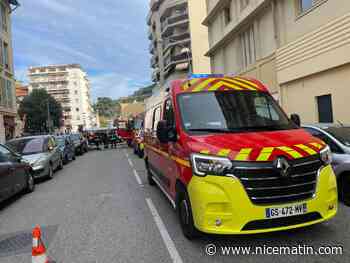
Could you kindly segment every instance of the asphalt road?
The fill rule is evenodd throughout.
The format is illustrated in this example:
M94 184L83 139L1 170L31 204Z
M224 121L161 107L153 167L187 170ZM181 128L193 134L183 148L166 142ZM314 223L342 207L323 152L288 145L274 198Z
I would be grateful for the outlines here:
M13 198L0 206L0 262L11 263L31 262L31 240L30 234L33 227L38 224L43 227L44 240L50 257L56 262L79 263L106 262L151 262L272 262L350 262L350 208L341 205L337 217L329 222L311 227L291 231L260 235L222 237L218 236L206 236L194 241L188 241L183 236L175 213L170 204L158 188L148 186L143 161L132 154L131 149L117 149L119 150L92 151L69 164L61 171L57 172L53 180L40 182L34 193ZM307 245L316 247L334 245L343 247L343 254L330 256L264 255L222 255L221 246L267 247L280 245L287 246ZM215 256L206 255L205 249L208 244L214 244L217 248ZM216 251L211 248L210 252Z

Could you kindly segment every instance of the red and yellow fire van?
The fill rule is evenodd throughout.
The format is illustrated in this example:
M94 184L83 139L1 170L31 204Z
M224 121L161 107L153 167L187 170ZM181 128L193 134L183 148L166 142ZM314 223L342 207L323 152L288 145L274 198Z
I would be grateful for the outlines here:
M146 107L145 126L145 161L148 173L148 180L151 185L158 185L178 212L181 226L186 237L193 238L198 232L222 234L249 234L283 230L306 226L322 222L335 216L337 211L337 191L336 178L330 165L331 157L329 147L323 142L307 133L295 123L298 119L294 114L294 121L287 117L264 85L256 80L239 77L228 77L217 75L197 76L189 79L172 81L164 92L150 100Z

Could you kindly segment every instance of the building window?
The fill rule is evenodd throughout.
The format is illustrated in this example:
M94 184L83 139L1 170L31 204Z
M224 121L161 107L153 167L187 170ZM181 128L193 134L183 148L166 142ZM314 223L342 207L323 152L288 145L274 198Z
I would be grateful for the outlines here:
M79 112L79 108L76 108L76 111Z
M310 10L314 7L326 1L327 0L296 0L297 2L298 15L306 12Z
M327 95L319 96L316 97L317 106L318 110L318 118L320 123L333 123L333 115L332 102L332 98L330 94Z
M3 57L4 61L4 65L6 69L7 69L11 68L9 66L9 48L7 43L5 41L4 43L4 52L3 50L4 55Z
M225 25L229 24L230 23L232 19L231 14L231 7L232 6L228 5L223 9L224 17L224 21Z
M74 94L75 93L76 96L78 94L78 90L75 90Z
M245 68L254 63L255 63L256 59L256 49L255 45L254 28L252 24L246 31L240 34L240 38L241 42L243 67Z
M4 31L7 31L8 26L7 25L7 14L5 6L2 4L0 4L0 8L1 16L2 27Z
M240 0L240 9L242 10L246 8L249 4L249 0Z
M76 103L79 103L79 99L75 99Z

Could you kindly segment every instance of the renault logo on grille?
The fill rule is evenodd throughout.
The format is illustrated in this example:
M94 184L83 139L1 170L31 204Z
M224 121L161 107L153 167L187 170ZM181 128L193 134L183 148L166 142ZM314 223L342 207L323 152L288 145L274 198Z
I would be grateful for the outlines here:
M289 163L286 159L282 157L278 157L275 161L274 167L275 165L276 170L278 170L282 177L288 177L290 172L291 165Z

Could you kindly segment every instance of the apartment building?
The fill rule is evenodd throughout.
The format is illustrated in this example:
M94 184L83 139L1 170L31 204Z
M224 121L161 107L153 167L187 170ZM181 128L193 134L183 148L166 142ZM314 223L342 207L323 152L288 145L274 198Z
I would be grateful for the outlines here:
M87 73L83 71L82 67L78 64L69 64L65 65L53 65L37 67L30 67L28 73L30 92L34 89L44 89L58 101L61 103L63 110L64 131L77 131L81 128L90 128L95 127L94 119L95 118L91 103L90 87L90 83L87 77Z
M208 26L209 36L209 49L206 55L210 57L212 71L216 73L237 74L254 77L259 79L268 85L273 95L281 104L288 113L299 113L304 123L340 121L346 123L350 123L350 116L345 106L346 101L350 99L350 94L346 84L350 79L350 1L312 0L207 0L207 15L202 24Z
M201 25L201 20L204 19L206 12L205 2L194 0L150 0L150 10L147 19L147 23L149 27L148 36L150 43L149 50L151 54L152 80L162 85L169 80L184 77L190 72L207 72L210 68L209 60L204 55L208 45L207 29ZM197 46L199 44L198 48L194 48L191 38ZM192 65L192 56L195 60Z
M0 143L4 143L5 141L14 137L15 136L16 122L16 114L17 112L15 96L15 82L13 60L12 38L11 19L11 14L13 10L19 6L19 2L15 0L0 0Z

